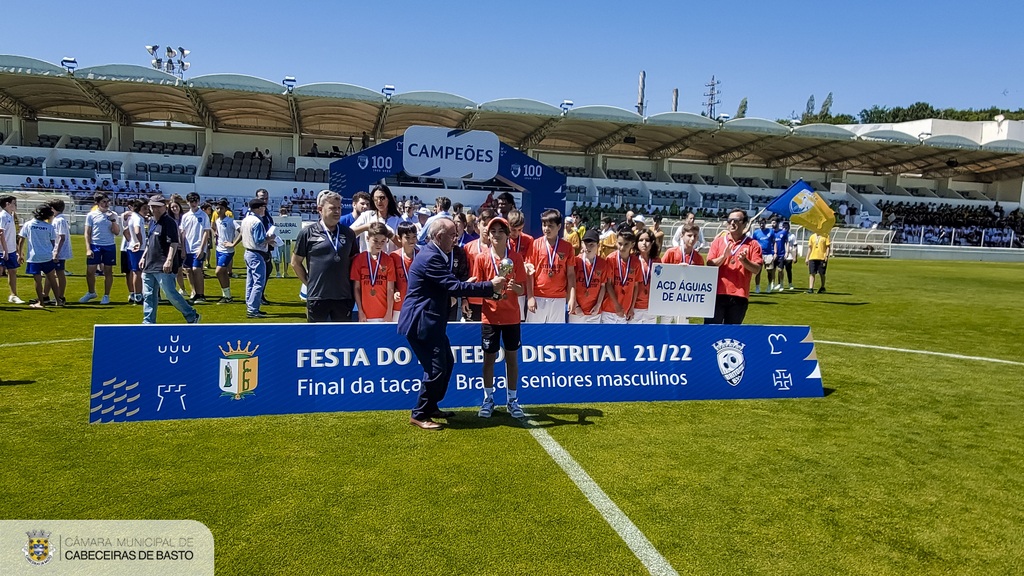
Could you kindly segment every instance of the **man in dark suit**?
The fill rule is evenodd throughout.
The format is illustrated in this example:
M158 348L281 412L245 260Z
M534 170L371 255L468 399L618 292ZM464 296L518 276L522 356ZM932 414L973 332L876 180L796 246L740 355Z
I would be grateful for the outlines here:
M417 403L411 414L410 424L425 430L436 430L443 427L432 418L451 418L453 413L440 411L438 404L445 395L453 369L454 359L446 332L451 297L460 296L489 297L504 290L507 281L502 276L489 281L471 283L459 281L452 272L452 248L458 238L454 221L443 218L433 221L428 231L428 242L415 258L408 271L408 288L398 325L398 332L407 338L413 352L424 369L421 391Z

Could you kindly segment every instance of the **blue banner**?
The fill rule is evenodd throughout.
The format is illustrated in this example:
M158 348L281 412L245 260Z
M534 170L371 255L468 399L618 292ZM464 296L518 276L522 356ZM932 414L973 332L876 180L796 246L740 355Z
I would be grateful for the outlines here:
M95 326L90 412L91 423L322 412L411 409L420 390L421 369L404 338L397 334L393 324L243 324L231 325ZM821 374L809 326L616 325L612 326L523 324L523 347L519 352L519 398L524 405L601 402L823 397ZM477 406L482 398L482 354L479 323L459 323L448 326L456 366L443 407ZM497 388L505 388L502 356L495 370Z

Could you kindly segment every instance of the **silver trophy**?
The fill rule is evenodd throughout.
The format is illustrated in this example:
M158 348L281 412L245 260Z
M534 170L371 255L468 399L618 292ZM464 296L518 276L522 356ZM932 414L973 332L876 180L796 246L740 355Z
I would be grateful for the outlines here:
M498 300L502 299L505 291L507 291L511 282L509 275L514 271L514 263L512 259L506 257L498 262L497 269L499 275L509 280L509 284L506 284L505 290L500 293L493 294L493 299Z

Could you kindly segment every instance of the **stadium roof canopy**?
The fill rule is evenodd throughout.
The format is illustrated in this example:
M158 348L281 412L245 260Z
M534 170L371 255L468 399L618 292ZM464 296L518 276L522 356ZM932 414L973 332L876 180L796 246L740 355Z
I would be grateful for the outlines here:
M334 138L369 135L376 141L401 135L411 124L492 131L503 141L518 148L658 159L673 158L717 164L722 163L835 171L850 170L881 174L913 173L931 177L972 176L987 182L1024 175L1024 143L1012 139L982 144L961 136L937 134L926 138L892 130L874 130L858 134L838 126L815 124L791 128L766 119L743 118L720 122L687 112L671 112L642 117L635 112L611 106L582 106L566 110L529 99L508 98L478 103L454 94L425 91L389 94L345 83L319 83L296 86L289 92L282 84L241 74L214 74L185 79L143 66L119 64L80 68L72 74L55 64L20 56L0 55L0 112L24 118L57 118L114 122L124 125L169 121L226 132L249 132Z

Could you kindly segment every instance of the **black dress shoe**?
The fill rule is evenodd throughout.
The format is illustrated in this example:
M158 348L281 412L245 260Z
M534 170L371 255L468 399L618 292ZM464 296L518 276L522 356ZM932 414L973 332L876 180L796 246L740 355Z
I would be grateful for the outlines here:
M447 411L439 410L431 414L430 413L430 418L436 418L447 419L452 418L457 414L452 411Z
M410 418L410 424L424 430L439 430L444 427L439 423L434 422L428 418L423 420L418 420L414 418Z

